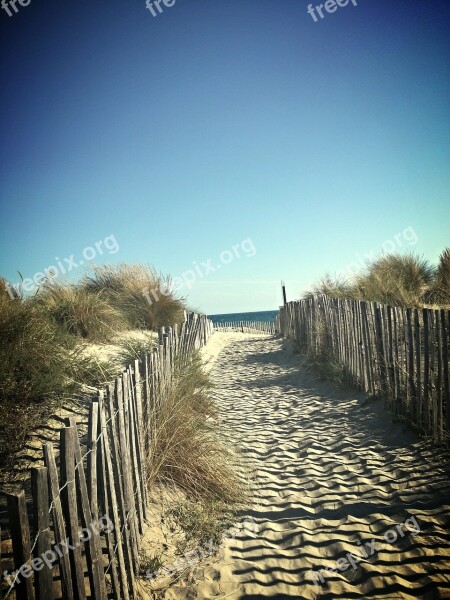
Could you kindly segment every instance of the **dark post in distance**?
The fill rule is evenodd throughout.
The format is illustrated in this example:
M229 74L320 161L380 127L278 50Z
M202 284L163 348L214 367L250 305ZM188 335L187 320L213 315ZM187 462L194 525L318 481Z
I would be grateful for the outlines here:
M285 283L282 280L281 284L282 288L283 300L284 305L286 305L287 304L286 291Z

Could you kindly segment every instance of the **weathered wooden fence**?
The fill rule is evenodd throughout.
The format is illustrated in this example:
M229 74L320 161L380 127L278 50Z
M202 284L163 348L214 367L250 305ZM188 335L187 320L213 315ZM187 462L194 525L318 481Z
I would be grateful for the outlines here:
M352 384L365 392L383 398L388 408L395 417L404 419L438 443L448 443L450 435L449 359L450 356L449 341L450 311L444 310L401 308L382 305L373 302L333 299L326 296L320 296L306 300L291 302L281 307L276 326L284 336L296 340L304 351L332 360L340 366Z
M221 332L231 332L254 333L265 333L270 335L275 333L275 326L274 322L248 321L233 321L214 324L214 330Z
M52 600L60 597L66 600L105 599L126 600L135 598L141 536L148 517L146 465L146 456L150 442L151 429L148 425L164 395L173 373L174 361L188 361L194 349L202 347L213 330L211 322L204 316L189 314L185 323L173 328L166 327L159 331L159 343L148 356L128 367L114 383L98 393L90 405L87 436L81 438L75 418L70 418L60 432L59 456L51 443L43 444L44 467L31 469L31 498L27 497L25 491L7 494L9 522L8 527L13 549L13 569L4 571L6 560L1 568L3 597L21 600ZM10 566L12 557L6 557Z

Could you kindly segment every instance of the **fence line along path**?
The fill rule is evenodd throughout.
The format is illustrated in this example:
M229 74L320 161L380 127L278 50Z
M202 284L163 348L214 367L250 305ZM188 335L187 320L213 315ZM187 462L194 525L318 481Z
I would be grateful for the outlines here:
M450 311L443 309L438 310L394 307L373 302L338 299L322 296L288 303L280 309L277 326L283 336L295 340L305 352L333 362L341 367L347 379L356 387L372 395L383 398L387 407L396 418L406 421L414 428L430 437L434 442L448 444L450 436L449 330L450 326Z
M276 332L274 322L254 321L232 321L228 322L214 323L214 330L220 332L231 332L254 333L261 333L270 335L274 335Z
M147 496L146 453L149 446L151 431L149 424L157 412L171 381L175 361L188 362L194 350L204 346L214 329L207 316L190 313L182 324L163 328L159 331L158 343L150 354L133 363L105 390L99 390L90 405L87 438L81 441L75 418L68 419L60 432L59 449L47 442L43 447L44 467L30 469L32 499L27 505L25 491L7 494L8 526L2 537L9 532L14 556L1 556L2 598L22 600L51 600L61 597L65 600L106 600L111 597L117 600L127 600L135 598L141 535L148 516Z

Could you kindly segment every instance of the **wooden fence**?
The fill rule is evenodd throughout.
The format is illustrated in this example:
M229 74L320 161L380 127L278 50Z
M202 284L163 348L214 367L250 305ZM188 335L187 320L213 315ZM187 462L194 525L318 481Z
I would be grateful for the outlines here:
M220 332L231 332L256 333L275 334L275 326L274 322L248 321L236 321L232 322L214 323L214 330Z
M81 438L75 419L70 417L60 432L59 459L52 443L43 444L44 467L31 469L31 499L23 492L6 494L9 520L8 527L12 543L14 568L4 572L6 560L2 567L2 597L21 600L84 600L88 597L97 600L127 600L135 597L141 536L148 517L146 465L146 454L150 445L151 427L147 426L156 412L172 377L174 361L188 361L194 349L202 347L213 330L211 322L204 316L190 314L185 323L173 328L166 327L159 331L159 343L148 356L130 366L105 390L99 391L89 407L87 436ZM12 557L6 557L10 566Z
M277 321L277 327L284 336L298 342L303 351L335 362L342 368L346 377L353 385L367 393L383 398L388 408L396 418L401 418L438 443L448 443L450 432L449 361L450 354L449 341L450 311L444 310L401 308L382 305L372 302L333 299L326 296L319 296L311 299L287 303L280 311Z

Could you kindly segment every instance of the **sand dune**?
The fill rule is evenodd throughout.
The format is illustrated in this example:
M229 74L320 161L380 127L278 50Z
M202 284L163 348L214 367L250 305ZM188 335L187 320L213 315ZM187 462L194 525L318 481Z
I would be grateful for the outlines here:
M450 487L448 459L399 423L393 423L379 401L370 401L357 393L318 382L299 368L299 358L291 353L282 340L261 335L214 334L207 352L213 362L212 370L223 427L232 444L238 448L253 472L251 517L257 522L257 532L244 530L233 540L228 540L214 557L198 564L187 581L178 583L166 592L165 598L223 598L247 600L297 598L325 600L339 598L343 600L376 598L385 600L450 597ZM336 561L353 555L354 566L336 568ZM328 566L336 571L324 571Z

